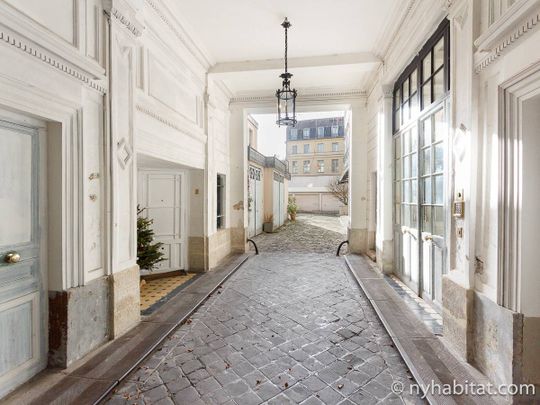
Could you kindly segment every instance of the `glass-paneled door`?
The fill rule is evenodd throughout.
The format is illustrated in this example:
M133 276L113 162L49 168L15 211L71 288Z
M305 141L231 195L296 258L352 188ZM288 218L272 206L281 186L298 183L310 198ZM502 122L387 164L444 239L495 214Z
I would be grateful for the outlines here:
M445 269L445 220L448 208L444 194L446 166L445 162L447 138L447 111L449 88L449 35L448 22L444 21L413 61L404 71L396 82L394 89L393 111L394 193L394 261L396 274L419 295L434 303L436 308L440 308L442 285L442 276Z
M444 262L445 256L445 200L444 196L445 168L445 156L447 133L444 103L443 102L421 119L420 144L420 190L421 205L420 203L422 258L421 262L422 282L422 296L429 299L437 306L441 306L442 276L445 270Z

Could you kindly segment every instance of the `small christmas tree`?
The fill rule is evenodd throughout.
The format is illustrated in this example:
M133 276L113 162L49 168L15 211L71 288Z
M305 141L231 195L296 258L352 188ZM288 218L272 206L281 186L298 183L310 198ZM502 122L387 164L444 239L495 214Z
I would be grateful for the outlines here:
M163 244L160 242L154 242L154 232L151 226L152 226L153 220L139 216L145 209L138 206L137 211L138 216L137 221L137 263L141 269L152 271L156 266L156 264L164 260L164 254L160 249Z

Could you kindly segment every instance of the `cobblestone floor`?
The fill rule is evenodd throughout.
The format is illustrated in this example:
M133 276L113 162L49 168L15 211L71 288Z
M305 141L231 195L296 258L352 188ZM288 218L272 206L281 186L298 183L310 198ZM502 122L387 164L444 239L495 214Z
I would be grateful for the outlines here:
M312 215L304 214L300 214L295 222L288 222L274 233L270 234L263 233L253 238L257 244L261 252L286 252L299 253L303 252L324 253L335 253L340 242L346 240L346 228L342 226L338 217ZM346 248L342 248L342 253L346 253Z
M397 396L391 392L392 383L403 384L406 392L412 380L405 365L370 305L349 274L342 260L334 256L335 242L342 240L342 235L329 235L310 239L296 246L300 253L292 253L285 248L288 240L276 240L306 233L305 223L304 230L289 226L279 233L260 238L261 255L252 258L243 266L182 326L116 391L108 404L235 404L244 405L264 403L273 404L414 404L423 402L408 395Z

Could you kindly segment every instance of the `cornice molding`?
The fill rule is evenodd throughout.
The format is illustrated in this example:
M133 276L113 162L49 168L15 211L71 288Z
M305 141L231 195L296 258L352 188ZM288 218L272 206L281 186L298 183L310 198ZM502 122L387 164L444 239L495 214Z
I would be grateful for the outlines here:
M163 10L164 6L158 4L157 0L146 0L146 2L155 13L172 32L181 43L189 50L199 63L203 66L205 70L208 70L212 64L204 53L197 45L189 35L181 24L176 20L172 21ZM167 13L171 13L168 9Z
M18 37L10 32L5 31L0 28L0 41L5 43L31 56L64 73L81 82L85 85L103 94L107 93L107 88L100 83L100 81L96 80L90 75L80 70L75 68L64 60L49 52L35 44Z
M140 37L144 29L142 25L138 23L133 21L123 13L118 8L112 7L110 11L111 15L114 17L125 27L136 37Z
M482 35L475 42L475 46L479 49L475 54L475 71L478 73L485 69L507 51L507 49L526 34L536 28L540 22L540 1L536 0L526 0L520 3L517 3L512 7Z

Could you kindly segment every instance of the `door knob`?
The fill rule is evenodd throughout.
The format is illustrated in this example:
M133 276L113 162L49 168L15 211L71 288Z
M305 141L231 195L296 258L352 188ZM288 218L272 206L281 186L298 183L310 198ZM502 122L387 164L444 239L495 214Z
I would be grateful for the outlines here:
M12 264L17 263L19 262L21 257L19 253L15 252L10 252L5 255L4 260L6 263L10 263Z

